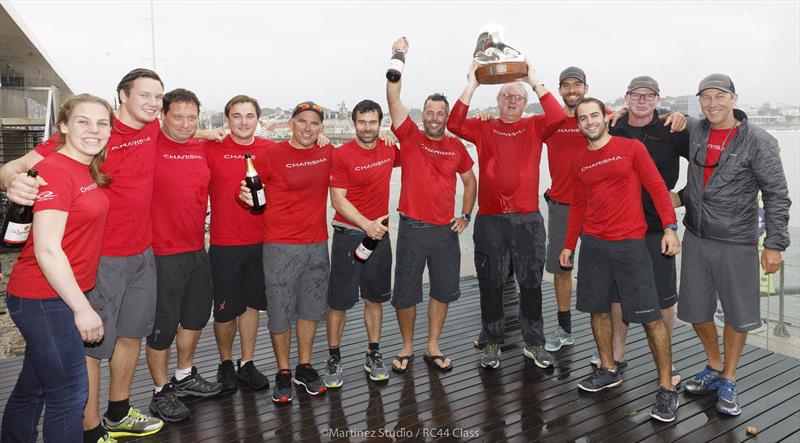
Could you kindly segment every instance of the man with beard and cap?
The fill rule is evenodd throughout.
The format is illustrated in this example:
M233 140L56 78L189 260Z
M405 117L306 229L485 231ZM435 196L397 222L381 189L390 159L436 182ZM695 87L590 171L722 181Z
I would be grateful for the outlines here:
M684 242L685 248L681 263L678 319L692 323L709 359L706 368L686 381L683 386L690 394L703 395L716 390L717 397L716 410L725 415L737 415L741 412L736 389L736 370L748 332L761 326L758 265L759 212L758 195L760 191L766 230L760 262L765 274L775 273L781 266L781 253L791 244L788 229L790 201L777 140L761 128L749 124L747 115L735 107L738 97L731 78L723 74L711 74L700 81L697 93L705 119L690 119L688 128L690 141L687 184L676 203L686 205ZM725 323L723 332L724 363L720 355L718 334L714 319L718 298L722 307Z
M500 364L500 346L503 342L505 323L503 304L503 285L512 267L519 286L519 318L525 343L523 354L542 369L554 365L553 356L544 348L545 342L542 317L542 293L541 286L545 257L545 230L538 204L538 189L543 136L563 121L564 113L556 100L539 81L533 68L528 62L528 73L523 82L530 84L539 99L546 114L522 118L527 102L527 92L522 82L504 84L496 97L501 117L485 121L475 118L467 119L469 103L479 84L475 76L477 64L473 63L467 75L468 83L448 120L448 130L476 145L480 167L479 208L474 229L475 263L480 289L482 326L481 341L486 341L480 361L483 368L497 368Z
M461 141L444 133L449 112L449 104L445 96L435 93L425 100L423 108L423 131L411 120L400 98L401 82L387 81L387 97L393 131L400 141L402 172L402 182L399 206L400 218L397 243L397 260L392 304L395 308L404 345L392 363L392 369L399 373L405 373L414 357L413 340L416 306L423 299L422 282L423 272L427 262L430 280L430 295L428 307L428 341L424 361L439 372L452 370L452 361L439 349L439 338L444 325L449 304L460 297L460 248L458 236L468 227L476 195L476 179L472 170L473 162ZM456 175L462 179L464 190L460 215L454 217L456 185ZM408 41L404 36L393 43L392 52L408 52Z
M392 251L388 231L388 211L391 175L394 167L399 166L400 157L396 147L388 145L378 138L383 113L379 103L364 99L353 108L352 115L356 138L334 150L331 157L330 191L331 204L336 211L332 222L334 231L332 240L331 269L328 290L327 334L329 350L329 357L323 378L326 388L339 388L343 383L340 344L346 319L346 311L356 304L360 296L364 301L364 321L369 341L364 367L372 381L388 381L389 373L383 362L379 347L383 315L382 304L391 298ZM356 251L366 236L374 240L380 240L374 250L365 257L365 250Z

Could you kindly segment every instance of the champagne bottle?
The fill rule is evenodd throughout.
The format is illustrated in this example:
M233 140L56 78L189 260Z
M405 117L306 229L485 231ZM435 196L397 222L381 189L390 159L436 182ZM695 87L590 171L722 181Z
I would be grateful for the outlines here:
M252 162L252 157L250 153L245 153L245 159L247 170L245 179L246 185L249 188L253 202L252 212L256 213L264 210L266 206L265 188Z
M21 248L27 241L32 227L33 217L33 206L29 206L13 203L9 207L4 221L0 243L4 246L10 248ZM37 169L30 169L27 173L28 176L33 178L37 177L38 173Z
M405 58L405 53L401 51L397 51L393 53L388 69L387 68L386 77L389 81L394 83L399 81L401 77L404 66Z
M364 263L368 260L381 240L379 239L373 239L367 235L355 249L354 252L354 256L357 261ZM388 226L388 218L382 221L381 224L384 226Z

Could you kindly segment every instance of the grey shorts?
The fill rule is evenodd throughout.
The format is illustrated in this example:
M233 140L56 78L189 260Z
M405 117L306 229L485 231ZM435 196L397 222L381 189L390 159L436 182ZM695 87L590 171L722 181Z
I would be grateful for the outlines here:
M204 329L210 317L213 299L210 265L208 255L204 248L199 250L167 255L155 255L157 274L157 301L155 321L152 333L147 340L148 347L158 350L166 349L173 343L179 324L183 329L196 331Z
M358 300L359 296L372 302L381 303L388 301L391 296L392 249L389 236L387 232L367 261L363 264L355 259L353 252L365 237L365 232L358 230L345 228L340 226L334 226L331 257L331 269L328 290L328 306L333 309L340 310L346 310L352 308Z
M681 320L692 323L711 322L716 311L718 298L724 312L725 322L741 333L760 327L759 258L757 246L734 244L713 240L699 238L687 230L684 235L681 261L680 292L677 315Z
M461 257L458 234L451 229L452 224L442 225L435 225L407 217L401 214L398 232L394 291L391 304L397 309L410 308L423 300L422 284L422 276L427 263L430 283L430 297L442 303L451 303L460 297L460 263Z
M661 241L663 237L663 233L648 233L645 238L645 242L652 262L654 279L655 284L658 294L660 309L667 309L672 307L678 302L676 260L674 256L667 256L661 253ZM616 293L613 302L619 302L619 297Z
M149 336L153 330L156 307L156 266L152 249L149 248L143 252L132 256L101 256L97 273L96 286L87 295L90 304L102 319L104 328L104 339L98 344L85 346L86 355L98 359L110 359L113 353L117 337L134 338L143 338Z
M571 270L562 268L559 261L560 254L564 247L564 243L566 234L568 214L570 206L548 199L548 209L547 241L546 252L545 271L554 274L559 274L567 272L571 272Z
M576 309L583 312L594 313L605 313L610 312L612 302L618 293L624 320L633 323L648 323L661 319L661 314L651 261L644 239L627 239L614 241L602 240L589 235L582 235L579 256L579 267L577 283Z
M279 334L288 330L298 318L311 321L319 321L325 318L327 310L327 297L330 265L329 261L327 242L307 244L263 243L263 263L267 301L268 325L271 333Z

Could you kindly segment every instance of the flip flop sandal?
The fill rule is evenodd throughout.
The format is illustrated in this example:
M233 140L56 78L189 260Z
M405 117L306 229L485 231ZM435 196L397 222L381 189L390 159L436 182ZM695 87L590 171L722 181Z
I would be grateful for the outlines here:
M415 355L412 354L408 356L402 356L398 355L394 357L392 364L392 371L399 374L403 374L407 372L411 364L414 359ZM405 368L402 368L402 362L407 361ZM398 362L401 366L396 366L394 362Z
M430 356L424 353L423 358L428 365L437 370L444 373L451 371L453 369L452 360L448 366L444 367L438 364L437 361L443 363L446 358L442 355L438 355Z

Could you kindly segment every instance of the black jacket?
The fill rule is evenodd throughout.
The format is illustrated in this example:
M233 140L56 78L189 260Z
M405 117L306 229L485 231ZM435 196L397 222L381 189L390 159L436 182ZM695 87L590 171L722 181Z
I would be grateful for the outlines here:
M642 127L631 127L626 113L609 132L612 135L638 139L644 144L666 184L667 189L672 190L678 181L680 164L679 157L688 158L689 134L687 130L671 134L669 127L665 127L659 119L658 113L654 111L652 120L646 125ZM642 192L642 201L646 220L648 227L648 233L663 232L662 223L649 194L643 187Z
M734 117L742 123L721 156L706 186L703 185L707 145L711 124L705 119L689 119L688 126L690 141L689 164L686 188L679 194L686 208L684 220L685 227L698 237L740 244L757 244L759 235L758 192L762 194L766 229L765 248L783 251L789 246L788 221L791 202L788 196L788 189L776 139L759 127L749 125L746 114L742 110L734 109Z

